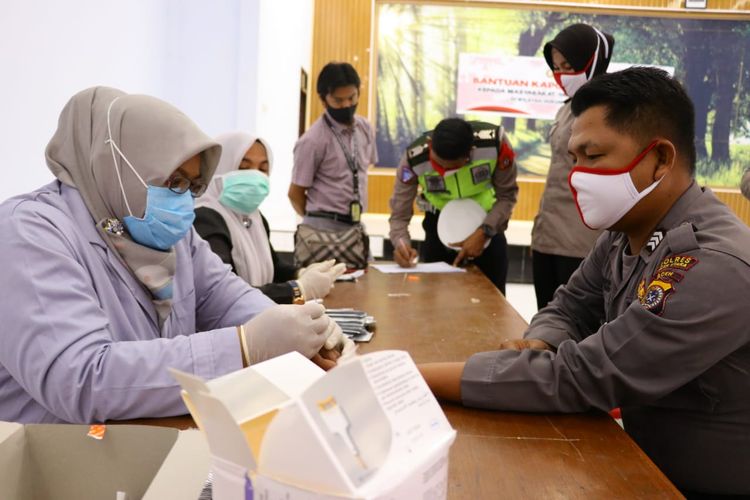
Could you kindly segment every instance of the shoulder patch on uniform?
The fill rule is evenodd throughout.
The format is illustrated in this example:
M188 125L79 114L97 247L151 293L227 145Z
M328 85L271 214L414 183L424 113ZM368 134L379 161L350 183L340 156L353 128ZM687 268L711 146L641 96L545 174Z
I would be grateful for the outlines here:
M672 294L676 293L676 285L682 281L684 274L700 261L694 257L685 255L674 254L664 258L659 264L650 279L648 285L646 285L646 278L642 279L637 288L637 298L646 310L658 315L662 315L665 309L667 300Z
M645 309L657 315L662 315L665 309L667 300L675 291L673 284L655 279L654 278L645 289L643 297L639 300Z
M508 143L503 139L498 158L497 166L502 170L510 168L513 164L515 157L515 153Z
M641 304L642 303L646 294L646 280L644 277L639 283L637 287L637 298Z
M672 283L679 283L683 279L683 275L674 270L670 269L664 269L657 272L654 278L655 279L660 281L664 281Z
M402 166L400 178L401 182L406 183L407 183L411 180L416 176L415 174L409 166Z
M665 269L679 270L686 271L690 269L699 262L697 258L686 255L670 255L662 260L657 267L657 273Z

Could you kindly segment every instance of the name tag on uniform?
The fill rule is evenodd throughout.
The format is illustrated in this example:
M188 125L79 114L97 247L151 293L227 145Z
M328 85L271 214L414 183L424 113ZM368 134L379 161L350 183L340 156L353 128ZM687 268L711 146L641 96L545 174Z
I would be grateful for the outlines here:
M471 174L474 184L480 184L489 180L491 176L490 173L490 163L484 163L479 165L475 166L470 169Z
M443 192L447 191L446 185L445 181L443 177L438 175L430 175L425 177L426 184L428 192Z

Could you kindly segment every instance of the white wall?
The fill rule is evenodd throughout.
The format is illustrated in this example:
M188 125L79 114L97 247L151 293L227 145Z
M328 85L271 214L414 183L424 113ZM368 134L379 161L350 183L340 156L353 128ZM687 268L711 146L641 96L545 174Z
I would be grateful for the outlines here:
M297 137L300 67L310 71L311 57L313 0L64 0L4 0L0 21L0 171L4 182L0 183L0 200L34 189L53 179L44 162L44 148L55 129L58 115L67 100L78 91L94 85L110 85L132 93L147 93L167 100L186 112L209 136L237 128L261 135L272 144L276 160L272 177L272 193L262 207L273 228L292 230L296 221L285 194L290 178L292 147Z
M303 67L312 81L318 75L311 75L313 0L261 0L259 33L260 37L258 72L257 122L254 130L269 141L274 151L274 164L271 176L271 195L260 207L275 230L293 231L298 221L287 197L293 158L293 146L298 137L299 119L300 71Z
M136 92L162 95L164 87L163 72L161 66L165 51L161 26L165 25L165 11L163 3L146 0L122 1L117 9L101 0L47 1L4 0L0 21L0 136L0 171L3 181L0 185L0 200L15 194L31 190L53 179L45 164L44 149L56 127L60 111L69 98L78 91L96 85L110 85Z

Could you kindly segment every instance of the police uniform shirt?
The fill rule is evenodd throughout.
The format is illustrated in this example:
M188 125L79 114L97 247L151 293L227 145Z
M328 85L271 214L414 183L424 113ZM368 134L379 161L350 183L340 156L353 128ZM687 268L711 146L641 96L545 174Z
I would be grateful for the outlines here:
M693 184L675 203L638 256L627 255L628 239L623 233L605 232L566 286L557 290L552 302L535 316L524 337L543 340L557 349L556 353L537 350L485 352L468 359L461 381L463 403L468 406L508 410L548 412L578 412L596 408L607 411L621 406L625 430L679 488L695 491L719 493L750 494L750 382L750 309L747 298L750 287L750 229L708 190Z
M405 154L400 160L396 173L396 179L392 196L389 202L391 211L389 219L390 232L389 237L392 242L404 241L406 243L410 242L408 227L413 214L413 205L418 192L418 184L417 175L410 169ZM510 165L506 166L499 162L492 177L492 185L495 190L496 200L483 223L495 229L496 232L503 232L506 228L517 199L518 187L516 180L517 174L517 168L514 160ZM510 145L507 135L503 134L503 141Z
M549 136L551 155L549 170L540 202L539 211L534 220L531 243L532 250L547 254L578 258L584 258L593 247L601 231L591 230L583 224L568 183L568 177L573 166L573 161L568 152L568 144L571 134L571 128L574 118L569 100L558 111Z

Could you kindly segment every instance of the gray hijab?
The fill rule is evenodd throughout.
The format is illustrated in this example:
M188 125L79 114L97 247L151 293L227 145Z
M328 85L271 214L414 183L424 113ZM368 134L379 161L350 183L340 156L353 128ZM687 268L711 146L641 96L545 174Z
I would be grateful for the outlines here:
M149 291L162 325L171 310L171 291L176 262L174 248L165 252L141 245L131 239L120 223L129 213L118 180L118 167L130 209L135 217L144 217L147 190L118 154L114 160L109 142L109 128L112 140L148 185L161 186L180 165L197 154L201 154L201 176L206 183L210 181L220 157L221 147L204 133L184 114L169 104L153 97L127 94L114 88L94 87L78 93L69 100L61 113L56 131L46 148L46 161L51 171L61 182L78 190L105 242Z

